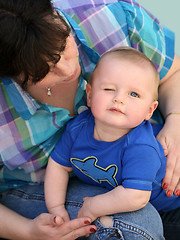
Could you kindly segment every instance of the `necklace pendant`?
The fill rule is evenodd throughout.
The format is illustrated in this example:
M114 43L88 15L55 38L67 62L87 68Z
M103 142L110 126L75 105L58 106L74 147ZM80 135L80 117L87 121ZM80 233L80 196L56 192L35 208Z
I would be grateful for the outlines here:
M50 96L51 96L51 88L49 86L47 89L47 95Z

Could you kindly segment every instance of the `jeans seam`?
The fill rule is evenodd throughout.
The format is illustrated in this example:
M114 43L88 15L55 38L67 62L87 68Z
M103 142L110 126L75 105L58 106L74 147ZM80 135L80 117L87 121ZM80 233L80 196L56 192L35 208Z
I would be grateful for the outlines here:
M38 195L37 193L35 194L28 194L22 191L23 190L18 190L14 189L13 191L7 192L4 194L11 196L11 195L14 196L19 197L23 199L30 200L30 199L33 200L39 200L44 201L44 195Z
M120 226L118 227L125 229L136 233L142 236L143 237L144 237L149 240L153 240L155 239L151 237L148 233L141 229L130 224L128 224L118 219L114 218L115 223L113 224L117 227L118 224Z
M78 202L72 201L67 200L65 203L65 206L69 206L67 205L72 206L73 206L81 208L82 207L82 203Z

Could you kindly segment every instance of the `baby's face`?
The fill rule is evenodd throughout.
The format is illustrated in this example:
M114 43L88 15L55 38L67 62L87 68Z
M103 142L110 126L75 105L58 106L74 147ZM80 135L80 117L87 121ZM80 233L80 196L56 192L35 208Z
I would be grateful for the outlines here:
M144 68L130 61L121 59L112 56L108 56L101 60L93 75L93 81L91 89L91 93L88 101L91 108L92 112L96 119L99 122L120 128L130 129L135 127L140 124L144 119L148 120L151 116L152 113L157 106L157 101L154 101L154 71L150 68ZM155 107L154 102L156 102Z

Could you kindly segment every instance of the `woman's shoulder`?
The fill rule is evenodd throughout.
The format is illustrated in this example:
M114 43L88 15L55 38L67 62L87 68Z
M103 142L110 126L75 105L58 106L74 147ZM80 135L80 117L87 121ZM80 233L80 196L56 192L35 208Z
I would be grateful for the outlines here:
M89 108L85 110L78 115L76 116L71 120L69 122L67 125L67 129L69 129L71 131L77 128L78 128L78 129L82 127L83 125L88 124L88 123L91 119L93 117L90 109Z

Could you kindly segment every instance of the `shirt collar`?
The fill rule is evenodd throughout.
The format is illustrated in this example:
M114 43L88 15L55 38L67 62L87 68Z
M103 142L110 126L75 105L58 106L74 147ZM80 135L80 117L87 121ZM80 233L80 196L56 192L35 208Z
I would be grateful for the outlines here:
M89 73L91 74L98 61L100 57L99 53L97 52L93 49L88 46L84 35L81 30L79 26L68 14L61 10L57 8L55 8L59 13L66 21L70 25L72 34L75 35L80 43L83 50L88 57L89 59L88 71L89 72L85 71L85 74L88 74L89 77ZM83 76L85 79L87 78ZM85 69L86 71L86 68Z
M3 78L2 80L7 93L17 112L21 117L25 120L29 119L40 107L40 106L37 101L33 98L18 85L15 81L11 79Z

